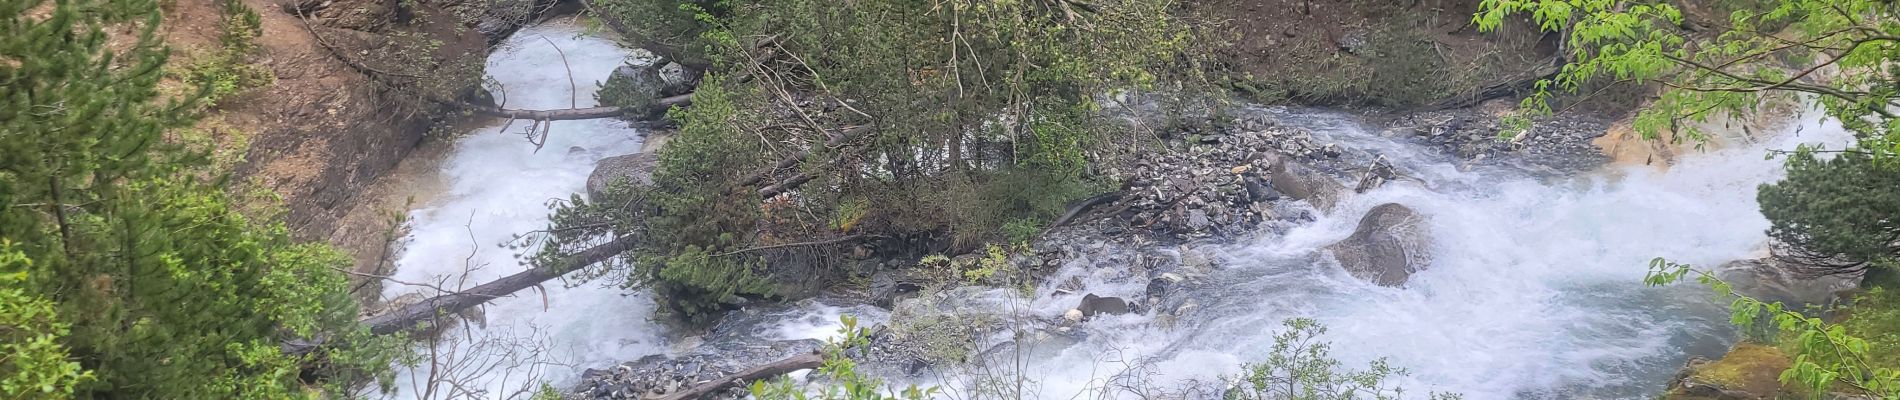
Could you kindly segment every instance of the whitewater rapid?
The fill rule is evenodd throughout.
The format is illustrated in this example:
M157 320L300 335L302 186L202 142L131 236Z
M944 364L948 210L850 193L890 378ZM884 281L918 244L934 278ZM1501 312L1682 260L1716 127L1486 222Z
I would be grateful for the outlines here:
M402 244L393 278L410 282L442 282L447 289L476 285L523 270L515 249L504 247L519 235L546 228L550 202L564 200L581 191L597 159L638 152L642 141L637 131L621 120L554 121L545 143L539 150L520 133L529 123L519 120L502 133L504 122L478 129L458 139L441 170L450 187L438 201L409 213L409 233ZM649 298L597 282L571 287L558 280L483 305L486 323L450 329L432 353L425 348L420 366L399 368L397 399L423 399L430 375L458 378L467 390L437 384L432 398L526 399L518 390L546 381L561 387L583 370L661 352L660 329L648 321L654 307ZM488 75L505 90L495 92L508 108L547 109L594 106L597 85L633 55L609 40L587 35L581 26L561 20L519 30L491 53L486 66ZM387 284L384 295L390 299L411 292L434 293L433 289Z
M1769 137L1733 141L1754 144L1687 156L1666 171L1643 166L1614 167L1597 174L1551 180L1508 168L1467 168L1424 147L1381 136L1352 116L1333 112L1260 109L1285 125L1311 129L1322 142L1339 142L1345 151L1382 155L1415 181L1402 180L1349 198L1316 220L1280 233L1260 232L1231 245L1198 248L1221 262L1185 287L1196 308L1173 323L1159 323L1153 314L1100 317L1081 325L1087 340L1027 361L1033 398L1126 397L1130 394L1103 390L1106 377L1139 365L1149 382L1168 386L1185 381L1213 382L1265 357L1282 319L1308 317L1327 325L1334 354L1352 368L1381 357L1413 373L1402 381L1410 393L1459 392L1470 398L1652 398L1689 356L1716 357L1734 340L1723 308L1695 285L1655 288L1642 285L1648 259L1656 257L1706 265L1754 256L1764 245L1767 222L1756 209L1754 187L1780 177L1780 161L1763 159L1766 149L1790 149L1797 143L1843 143L1847 136L1835 125L1806 120ZM413 211L394 279L475 284L520 271L515 250L501 246L521 234L546 227L547 204L581 191L595 160L639 150L636 130L615 120L559 121L539 152L518 133L526 123L481 128L458 140L442 171L451 188L438 201ZM580 371L666 352L661 329L649 321L651 299L610 287L554 283L485 305L485 325L458 327L430 354L437 361L474 360L501 366L468 379L472 398L518 398L524 382L548 381L564 389ZM509 108L592 107L595 84L632 55L609 40L585 36L581 27L557 22L524 29L495 49L487 73L505 89ZM1373 286L1346 275L1320 248L1350 234L1365 211L1381 203L1401 203L1428 217L1434 262L1402 289ZM1010 314L1054 320L1078 301L1054 284L1079 276L1087 293L1140 298L1148 281L1077 265L1064 269L1025 299L1003 289L991 292ZM787 314L766 336L787 339L828 337L842 309L819 305ZM419 398L431 373L427 359L418 367L403 367L395 399ZM387 297L425 289L390 284Z
M1409 393L1456 392L1468 399L1555 398L1654 398L1690 356L1719 357L1734 339L1725 307L1700 286L1645 287L1648 260L1658 257L1706 266L1758 256L1766 244L1767 222L1755 204L1755 186L1781 177L1780 160L1763 159L1768 149L1791 149L1800 143L1826 143L1838 149L1849 139L1839 126L1807 119L1764 138L1729 140L1756 144L1686 156L1665 171L1645 166L1611 167L1601 173L1558 179L1535 179L1531 173L1506 167L1469 168L1424 146L1386 138L1346 114L1268 109L1281 125L1312 129L1320 142L1338 142L1349 152L1386 156L1404 174L1412 177L1349 198L1315 221L1280 234L1264 233L1234 245L1199 249L1224 262L1187 289L1198 308L1167 329L1148 316L1106 318L1086 323L1088 340L1029 370L1050 371L1037 378L1044 399L1102 390L1102 355L1147 366L1151 382L1212 381L1241 373L1240 364L1264 360L1285 318L1310 317L1327 326L1334 357L1357 369L1381 357L1413 374L1400 380ZM1379 287L1348 276L1321 248L1350 235L1365 212L1382 203L1400 203L1428 217L1433 262L1402 288ZM1077 292L1140 298L1143 283L1102 277L1077 265L1057 275L1084 277L1087 288ZM1032 316L1054 318L1077 302L1046 283L1031 302Z

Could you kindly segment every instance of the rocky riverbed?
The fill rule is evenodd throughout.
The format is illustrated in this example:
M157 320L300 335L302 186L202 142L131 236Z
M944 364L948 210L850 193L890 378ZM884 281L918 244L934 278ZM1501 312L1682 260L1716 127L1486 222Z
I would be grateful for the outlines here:
M1085 202L1029 246L1002 259L1015 274L983 279L964 279L942 271L974 269L988 254L966 254L939 260L869 260L869 283L861 290L843 289L802 304L735 312L705 334L683 339L673 352L588 371L573 392L586 398L625 399L664 394L753 366L819 348L820 341L734 333L768 331L771 319L814 307L851 308L874 324L871 346L853 352L867 367L898 379L929 380L933 371L978 365L995 356L1057 351L1086 339L1090 331L1073 328L1089 320L1129 314L1150 316L1161 326L1200 309L1197 298L1184 288L1214 284L1204 278L1229 262L1224 248L1237 240L1279 235L1314 220L1346 198L1407 176L1376 150L1353 148L1305 128L1313 111L1246 107L1218 130L1166 136L1164 148L1102 172L1124 184L1120 191ZM1585 118L1553 118L1533 124L1532 135L1516 142L1499 138L1502 123L1494 115L1474 109L1363 117L1371 129L1391 139L1415 143L1475 165L1531 165L1554 176L1592 170L1607 160L1588 144L1605 125ZM1381 285L1398 286L1429 262L1416 244L1429 240L1414 225L1419 217L1407 207L1395 204L1375 208L1354 234L1331 247L1352 274ZM1070 302L1066 311L1044 315L1009 310L1012 296L1040 294ZM1105 288L1085 284L1104 280L1134 283ZM718 398L741 398L743 390L727 388ZM619 171L628 167L604 161L601 167Z

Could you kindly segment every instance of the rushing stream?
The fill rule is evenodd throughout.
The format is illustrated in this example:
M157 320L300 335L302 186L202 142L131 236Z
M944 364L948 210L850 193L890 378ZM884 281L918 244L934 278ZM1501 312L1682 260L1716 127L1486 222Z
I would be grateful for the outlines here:
M1650 289L1641 282L1653 257L1704 265L1760 256L1768 223L1754 201L1755 186L1780 176L1779 160L1763 160L1766 148L1790 149L1797 143L1827 142L1838 148L1846 136L1838 126L1805 123L1754 144L1688 156L1665 172L1642 166L1621 167L1589 176L1550 180L1505 167L1459 169L1456 161L1436 156L1427 148L1378 137L1347 116L1320 112L1273 111L1284 125L1304 127L1349 149L1387 156L1400 171L1423 182L1402 180L1348 199L1310 225L1212 250L1229 264L1204 276L1209 282L1190 295L1202 307L1172 329L1156 328L1149 317L1133 316L1089 323L1090 340L1049 361L1057 372L1043 384L1048 398L1082 390L1099 371L1077 367L1110 351L1125 359L1154 358L1161 377L1210 379L1239 372L1238 364L1264 359L1285 318L1308 317L1327 325L1334 355L1353 367L1381 357L1414 373L1404 385L1412 392L1459 392L1472 399L1545 398L1653 398L1691 355L1718 358L1732 340L1725 305L1713 303L1707 289L1691 284ZM1316 256L1322 247L1350 235L1367 210L1382 203L1400 203L1428 217L1433 262L1402 289L1379 287L1348 276L1330 257ZM1054 288L1045 286L1031 308L1045 316L1058 315L1077 300L1072 296L1047 297ZM1137 296L1141 285L1095 280L1088 292Z
M518 235L547 227L548 203L581 191L597 159L639 151L641 141L635 129L615 119L552 122L552 131L539 151L519 133L528 124L519 121L502 133L502 124L479 129L458 140L441 170L450 186L440 201L410 213L410 232L397 263L396 279L412 282L446 281L445 287L472 286L522 270L514 249L501 247ZM444 335L433 364L426 361L398 377L400 399L423 398L430 375L459 379L470 391L487 390L487 396L444 395L459 389L437 386L434 398L515 398L513 390L537 379L561 383L584 369L659 352L658 328L647 322L653 304L646 297L624 295L621 289L592 284L568 288L558 281L544 284L545 295L532 288L485 305L486 326L458 327ZM493 51L486 72L505 89L506 107L544 109L594 106L596 87L632 54L609 40L584 35L582 27L557 21L521 30ZM384 294L392 298L407 292L433 293L430 289L391 284Z
M1258 110L1356 152L1381 154L1415 181L1401 181L1348 198L1333 211L1283 233L1249 235L1236 244L1202 249L1225 262L1195 278L1188 295L1199 308L1170 324L1157 323L1153 313L1095 318L1082 326L1088 340L1029 361L1038 398L1069 398L1093 388L1125 362L1150 361L1151 381L1166 384L1182 379L1212 380L1264 357L1283 318L1311 317L1328 326L1334 355L1354 367L1383 356L1414 374L1404 382L1412 393L1449 390L1473 399L1542 398L1648 398L1654 396L1689 356L1717 356L1733 338L1722 307L1693 285L1649 289L1642 282L1648 260L1658 256L1705 265L1754 256L1764 247L1767 222L1756 209L1754 187L1779 175L1779 160L1763 160L1764 149L1844 139L1838 127L1807 122L1752 144L1687 156L1665 172L1646 167L1615 167L1587 176L1551 179L1504 167L1462 168L1422 146L1380 137L1347 115L1312 111ZM595 160L639 150L636 131L619 121L558 121L540 152L519 135L489 126L460 139L442 170L452 187L442 200L412 213L411 233L398 262L398 280L457 282L466 273L468 286L520 270L512 249L498 247L518 234L545 227L546 203L580 191ZM486 306L486 324L452 330L434 353L438 364L453 364L452 356L510 360L470 384L487 389L486 398L507 398L526 378L565 383L579 371L665 351L648 299L612 288L550 284L544 290L497 300ZM492 54L487 71L505 87L510 108L557 108L593 106L592 88L631 55L608 40L583 36L577 26L553 23L521 30ZM1428 217L1434 262L1402 289L1373 286L1347 275L1318 249L1350 234L1366 209L1395 201ZM1079 275L1091 293L1140 297L1146 277L1117 277L1072 265L1052 282ZM1056 319L1077 301L1046 283L1012 313ZM813 337L831 329L809 316L786 322L779 337ZM404 399L423 394L430 362L401 377ZM418 288L393 285L386 294L392 297ZM837 308L811 311L831 319ZM493 341L495 337L515 337L528 343ZM508 355L519 347L546 351ZM569 69L579 93L569 90Z

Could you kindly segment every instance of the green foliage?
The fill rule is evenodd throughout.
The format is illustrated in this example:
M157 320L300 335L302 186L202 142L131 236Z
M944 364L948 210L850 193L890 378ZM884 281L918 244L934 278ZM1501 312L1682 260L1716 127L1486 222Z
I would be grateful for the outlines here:
M1850 334L1847 327L1787 309L1780 302L1768 303L1733 291L1732 287L1714 276L1711 272L1657 258L1650 263L1650 271L1645 279L1650 285L1667 285L1692 276L1699 282L1708 286L1720 296L1731 299L1731 323L1746 329L1752 329L1759 323L1767 322L1784 337L1795 356L1789 369L1782 372L1779 378L1783 384L1796 385L1816 394L1828 393L1839 384L1885 399L1900 399L1900 370L1892 366L1879 364L1868 341ZM1887 359L1891 356L1882 355L1877 359Z
M645 237L629 258L582 273L587 278L610 276L620 278L627 288L651 288L660 298L662 309L689 321L711 316L737 301L739 296L770 295L772 288L759 271L764 265L755 255L737 252L753 242L752 229L762 215L756 193L745 190L727 190L758 160L747 157L759 143L735 128L737 120L749 118L741 103L744 88L730 88L721 78L711 77L695 93L693 107L672 110L668 115L683 125L660 151L652 187L615 186L598 199L584 199L576 195L567 206L556 209L553 224L579 228L554 231L539 257L540 264L547 266L570 251L592 245L597 237L628 232L643 232Z
M744 236L759 217L758 197L750 191L728 191L729 183L738 180L745 169L732 167L758 163L742 157L754 143L731 125L733 119L744 118L735 94L723 88L721 79L710 77L695 95L695 106L670 112L671 118L682 123L677 135L661 150L652 188L646 192L646 203L658 211L646 221L649 240L640 252L638 267L652 270L629 282L652 285L673 310L693 318L718 309L734 295L767 293L769 288L757 271L763 266L756 256L724 253L741 249L751 242Z
M332 269L350 265L346 257L326 247L293 244L283 224L253 221L233 210L224 175L209 168L208 149L169 142L165 132L192 123L195 97L162 101L156 88L167 53L154 36L159 18L150 1L60 1L47 8L42 0L0 0L0 78L0 161L0 238L31 263L13 261L0 266L10 309L28 310L50 301L57 315L31 310L35 321L54 321L70 331L56 343L94 379L72 388L76 398L305 398L321 394L307 389L317 385L334 390L368 380L387 367L393 342L373 339L355 324L356 310L345 279ZM281 340L319 338L346 350L319 350L301 355L283 354ZM68 365L55 363L9 373L4 380L73 375ZM107 46L105 27L132 27L136 41ZM307 382L300 378L307 371L332 380ZM29 9L49 10L43 17L27 15Z
M1404 393L1403 389L1387 380L1409 375L1404 369L1391 367L1383 359L1372 361L1366 370L1356 371L1342 369L1341 363L1330 357L1330 344L1319 339L1327 331L1324 326L1311 319L1296 318L1283 321L1287 329L1274 335L1275 342L1267 359L1262 363L1243 366L1244 375L1234 378L1240 385L1225 394L1227 400L1315 400L1400 399ZM1429 399L1457 399L1462 397L1454 394L1431 393Z
M562 400L564 397L560 390L556 389L553 385L544 381L540 385L538 389L534 391L529 400Z
M973 283L981 283L997 277L999 273L1007 276L1016 272L1014 266L1007 261L1011 251L1001 246L991 244L986 247L983 256L977 259L974 265L962 271L963 278Z
M922 400L934 398L938 391L935 387L923 388L913 385L901 389L887 388L881 380L858 371L856 363L845 354L848 350L868 345L870 334L868 329L857 328L855 317L841 316L841 326L838 337L828 339L822 350L824 363L813 375L825 379L827 384L815 392L807 393L789 379L762 380L753 382L750 389L754 397L761 400Z
M1900 236L1900 206L1900 163L1879 159L1866 151L1848 151L1826 157L1809 148L1802 148L1789 156L1787 162L1788 175L1783 181L1760 186L1757 197L1763 213L1772 223L1769 234L1818 261L1838 257L1849 263L1860 264L1858 269L1871 266L1891 268L1896 265L1893 245Z
M1872 366L1900 369L1900 291L1895 290L1895 278L1892 272L1873 273L1869 280L1874 286L1855 296L1851 311L1847 309L1847 316L1839 321L1847 335L1864 339L1868 343L1867 362Z
M613 106L628 109L648 109L657 100L650 91L641 90L637 77L619 74L615 74L602 83L596 94L597 103L606 106Z
M1182 50L1194 39L1173 19L1170 0L896 2L603 0L592 3L604 22L630 34L629 40L687 68L734 79L706 79L695 92L693 107L668 114L680 132L663 150L654 186L572 204L557 210L548 260L608 236L642 231L648 236L637 260L589 272L594 276L623 275L632 286L653 286L669 308L689 316L723 308L726 302L773 292L758 256L735 250L842 233L951 237L965 250L1007 234L1028 241L1032 225L1055 218L1071 200L1091 195L1110 185L1089 174L1089 163L1133 151L1141 140L1105 114L1095 99L1125 90L1146 90L1177 76L1157 73L1182 64ZM781 183L798 190L775 199L756 199L758 189ZM798 162L796 168L760 171L783 157ZM632 101L617 93L603 93L602 100Z
M9 355L0 359L0 397L11 399L63 399L73 397L76 386L94 378L92 372L82 370L80 364L72 360L64 343L71 327L61 321L53 303L16 288L0 287L0 353ZM0 241L0 270L23 269L32 262L21 254L12 250L10 243ZM10 286L25 276L16 274L12 276L0 276L0 282Z
M259 15L239 0L223 0L218 3L220 14L220 48L193 59L187 67L183 80L205 92L204 102L216 106L220 101L249 90L270 84L275 78L268 68L251 60L258 48L254 41L261 32L261 23Z
M1886 135L1896 123L1889 108L1895 106L1891 61L1900 57L1900 25L1894 2L1875 0L1781 0L1770 5L1754 4L1735 7L1726 26L1719 27L1714 35L1692 36L1686 28L1682 10L1667 3L1596 0L1484 0L1474 20L1483 30L1496 30L1510 15L1527 14L1544 30L1565 33L1569 62L1554 79L1538 82L1535 95L1525 99L1522 106L1532 115L1549 113L1552 93L1574 92L1595 79L1655 84L1664 88L1660 97L1636 116L1634 128L1652 138L1665 131L1677 131L1676 137L1703 140L1707 136L1684 121L1704 121L1718 115L1746 115L1768 98L1787 98L1796 94L1813 96L1828 113L1862 136L1861 148L1891 155L1896 142ZM1816 72L1826 66L1842 71L1824 78Z

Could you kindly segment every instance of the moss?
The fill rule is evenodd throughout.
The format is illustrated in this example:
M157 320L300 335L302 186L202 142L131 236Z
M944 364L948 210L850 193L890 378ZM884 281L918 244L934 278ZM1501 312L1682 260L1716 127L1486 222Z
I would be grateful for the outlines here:
M1692 378L1698 381L1714 384L1728 388L1741 388L1759 386L1766 382L1777 386L1779 373L1790 365L1789 359L1776 347L1752 343L1740 343L1721 359L1696 367L1691 374Z
M1783 351L1775 346L1751 342L1744 342L1738 344L1720 359L1705 363L1691 365L1689 373L1683 384L1671 389L1663 398L1670 399L1733 398L1732 394L1745 394L1750 398L1774 399L1781 398L1806 398L1807 391L1792 385L1783 385L1779 380L1780 374L1791 366L1791 360Z

